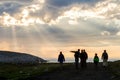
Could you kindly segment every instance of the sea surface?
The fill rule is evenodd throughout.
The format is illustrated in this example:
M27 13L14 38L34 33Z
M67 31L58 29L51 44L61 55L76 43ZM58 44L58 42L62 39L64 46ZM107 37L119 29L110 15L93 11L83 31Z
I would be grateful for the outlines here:
M58 63L57 59L51 59L47 61L49 62L47 63ZM66 59L65 63L74 63L75 62L74 59ZM119 60L120 60L120 59L116 58L111 58L113 59L108 59L109 62L113 62ZM93 60L94 59L91 58L87 59L87 62L93 62ZM99 59L99 62L102 62L102 59ZM80 63L80 60L79 61Z

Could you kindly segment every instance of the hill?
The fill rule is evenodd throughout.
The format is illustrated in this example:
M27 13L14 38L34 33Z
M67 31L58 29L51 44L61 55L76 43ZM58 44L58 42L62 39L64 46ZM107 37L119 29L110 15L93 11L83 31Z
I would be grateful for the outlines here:
M36 56L25 53L16 52L6 51L0 51L0 62L3 63L42 63L47 61L43 59Z

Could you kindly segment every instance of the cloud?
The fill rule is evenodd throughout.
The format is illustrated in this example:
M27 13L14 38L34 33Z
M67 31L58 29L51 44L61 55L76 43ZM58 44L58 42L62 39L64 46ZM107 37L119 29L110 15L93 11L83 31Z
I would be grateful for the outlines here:
M11 15L16 13L20 11L18 10L22 7L24 7L31 4L33 1L34 0L0 0L1 1L0 6L0 15L4 12L9 13Z
M43 23L40 18L32 17L33 16L29 14L31 13L41 9L42 5L43 3L44 5L44 0L40 1L39 0L35 1L37 0L33 1L34 0L28 1L29 0L21 1L16 0L14 1L5 1L1 2L0 7L1 5L0 12L0 24L3 26L18 26L22 25L24 26L29 24L40 23L38 22Z
M120 8L119 4L120 2L117 0L114 1L110 0L105 1L103 0L98 0L100 1L96 0L97 1L93 0L86 0L88 1L84 0L66 0L68 1L60 0L61 1L57 0L47 0L46 2L47 6L51 6L47 8L50 8L51 11L48 12L56 11L56 14L59 16L63 15L68 17L76 15L76 12L78 16L74 18L84 18L84 17L88 18L91 17L89 18L94 17L107 19L111 19L115 18L119 19L119 11L120 13L119 6ZM66 13L67 11L68 13L64 15L64 13ZM60 13L62 14L57 14ZM57 12L56 10L57 8ZM71 16L68 16L69 15ZM57 19L57 16L56 17Z
M111 33L107 31L103 31L102 33L101 31L101 35L105 36L109 36L110 34Z
M22 2L20 3L32 2L34 0L0 0L2 2L12 2L10 1L15 2Z
M7 17L3 14L5 13L8 14L11 18L15 20L16 25L20 26L18 25L22 24L28 26L28 24L39 24L43 23L48 24L54 24L58 21L60 17L63 18L78 19L82 19L87 20L89 18L93 18L110 19L119 19L119 11L120 13L119 6L120 8L119 4L120 2L116 0L115 1L109 0L106 1L102 0L98 1L98 0L66 0L68 1L60 0L35 0L27 1L29 0L22 1L16 0L14 1L5 1L1 2L0 15L0 19L4 20L4 17ZM11 23L9 20L8 23ZM9 24L7 25L11 25L13 24ZM25 23L26 20L26 25ZM15 25L14 23L13 25Z
M120 11L119 9L120 5L119 6L120 1L118 0L113 0L115 1L112 0L108 0L100 3L95 7L99 8L97 9L100 10L102 16L103 14L106 18L111 19L115 18L119 19L120 18L116 16L120 15L119 13Z
M0 34L1 38L13 38L13 30L12 32L13 27L14 27L16 35L15 35L18 40L21 39L21 41L27 39L27 38L32 40L39 41L44 42L48 40L50 42L54 41L54 44L59 44L63 43L65 45L71 45L69 44L76 45L88 45L88 39L90 41L89 45L90 45L94 42L97 42L94 44L101 43L101 40L103 40L105 36L100 36L103 35L107 35L107 39L106 39L109 43L111 36L115 36L119 33L120 29L119 20L119 12L120 12L119 8L119 4L120 2L116 0L112 1L112 0L68 0L30 0L32 1L24 0L20 1L15 0L17 1L2 1L0 5L0 27L9 27L7 28L1 28L1 34L3 33L5 34L1 35ZM86 44L81 44L85 42L87 42ZM77 43L82 43L80 44Z
M0 7L0 15L4 14L2 13L5 12L11 14L11 15L17 12L22 5L18 4L19 3L8 2L7 3L1 4Z
M75 4L89 4L87 5L96 4L97 2L101 2L97 0L66 0L68 1L62 0L47 0L45 1L51 5L58 7L64 7L69 6ZM103 0L101 0L101 1L102 1Z
M120 36L120 30L116 35Z

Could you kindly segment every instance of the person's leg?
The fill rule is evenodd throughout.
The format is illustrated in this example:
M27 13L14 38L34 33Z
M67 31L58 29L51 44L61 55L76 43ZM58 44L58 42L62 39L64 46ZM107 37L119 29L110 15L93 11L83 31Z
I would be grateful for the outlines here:
M60 69L63 70L63 62L60 62Z
M103 59L103 66L106 70L107 64L108 66L107 60L108 59Z
M81 63L81 68L84 68L84 61L82 59L81 61L80 65Z
M105 67L105 59L103 59L103 67Z
M96 60L96 67L98 67L98 62Z
M106 67L108 66L107 59L104 60L105 64L105 68Z
M75 62L76 68L77 70L78 68L78 61Z
M87 63L85 59L84 64L85 69L87 67Z

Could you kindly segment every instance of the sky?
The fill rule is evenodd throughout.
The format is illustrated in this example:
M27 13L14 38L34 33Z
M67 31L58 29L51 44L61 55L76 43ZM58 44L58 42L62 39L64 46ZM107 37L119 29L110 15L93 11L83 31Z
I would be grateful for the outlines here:
M119 54L120 45L120 0L0 0L0 50L4 50L11 51L27 53L37 56L41 57L50 61L55 60L57 61L57 58L60 51L62 51L65 56L66 60L74 60L74 54L69 52L73 50L75 51L78 49L85 49L88 54L90 60L91 59L93 58L95 53L97 53L100 58L101 58L102 51L106 49L109 55L110 60L116 60L120 59L120 52Z

